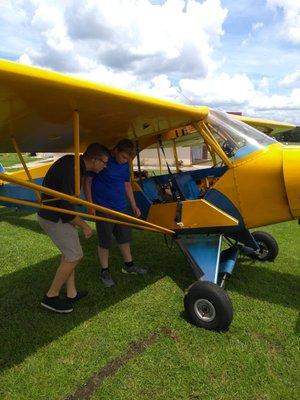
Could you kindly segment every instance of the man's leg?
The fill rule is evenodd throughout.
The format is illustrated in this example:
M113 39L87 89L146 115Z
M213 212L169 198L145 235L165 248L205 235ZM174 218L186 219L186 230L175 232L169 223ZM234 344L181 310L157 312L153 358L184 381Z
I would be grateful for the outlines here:
M56 272L55 276L49 289L47 293L48 298L49 297L53 297L58 296L61 289L64 284L67 283L67 282L70 277L70 288L76 292L75 296L77 292L75 287L74 270L75 268L79 263L81 259L80 259L73 261L66 261L63 257L61 261L61 262ZM69 297L69 292L68 291L68 295ZM70 297L73 297L72 294Z
M74 270L77 265L83 256L82 249L80 243L77 229L69 223L63 223L59 221L56 223L38 217L38 220L41 226L49 236L62 254L62 258L51 285L47 293L42 300L41 305L46 308L50 309L57 312L71 312L74 308L64 300L59 298L59 293L63 285L66 284L68 296L73 294L72 299L76 301L84 296L77 296L77 291L76 291Z
M77 291L75 283L75 270L72 271L70 275L66 282L67 293L67 297L72 298L73 298L77 295Z
M56 272L55 276L49 289L47 293L43 298L41 302L41 305L46 308L59 313L68 313L73 311L73 302L85 296L77 296L77 292L75 286L74 274L74 270L80 259L73 261L66 261L64 257L62 257L61 262ZM68 282L73 291L75 287L76 295L71 298L71 300L67 298L66 300L60 298L59 293L64 283Z

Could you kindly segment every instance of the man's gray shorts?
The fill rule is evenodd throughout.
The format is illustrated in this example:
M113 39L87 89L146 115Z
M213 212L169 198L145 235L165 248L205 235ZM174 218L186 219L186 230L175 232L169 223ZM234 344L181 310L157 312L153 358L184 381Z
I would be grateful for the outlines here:
M37 219L39 223L42 228L47 234L51 239L56 246L61 252L65 260L71 262L77 261L83 257L83 253L79 238L78 231L72 224L68 223L62 223L61 219L57 222L50 221L43 218L38 215Z
M113 236L115 237L118 244L122 244L126 243L131 242L132 235L131 232L131 228L127 226L118 224L104 222L100 221L96 221L96 226L99 245L101 248L110 249L112 245ZM97 212L97 216L99 216L107 218L114 219L111 215L103 213Z

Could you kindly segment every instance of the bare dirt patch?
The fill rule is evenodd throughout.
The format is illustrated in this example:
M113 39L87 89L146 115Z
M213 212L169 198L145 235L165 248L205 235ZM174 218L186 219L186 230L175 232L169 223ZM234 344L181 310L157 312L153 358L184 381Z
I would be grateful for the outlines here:
M65 400L87 400L91 398L91 397L99 386L105 379L114 375L127 363L135 358L145 351L148 347L152 345L156 342L162 337L169 337L174 340L178 339L177 338L177 333L173 330L167 327L164 327L159 330L151 333L145 337L139 340L132 343L126 353L114 359L108 363L98 372L92 375L86 382L83 387L79 388L72 394L66 397Z

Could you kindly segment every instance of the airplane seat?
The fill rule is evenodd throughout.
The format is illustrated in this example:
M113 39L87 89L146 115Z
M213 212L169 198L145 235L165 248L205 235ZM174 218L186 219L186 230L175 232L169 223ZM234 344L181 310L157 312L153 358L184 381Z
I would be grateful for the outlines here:
M196 183L192 177L191 174L187 173L183 173L175 176L176 181L179 188L183 194L186 200L193 200L201 198L200 197L200 192Z
M153 178L150 178L146 180L143 180L143 185L142 183L143 188L142 188L145 195L149 198L152 203L158 203L163 202L163 200L157 188L157 186Z

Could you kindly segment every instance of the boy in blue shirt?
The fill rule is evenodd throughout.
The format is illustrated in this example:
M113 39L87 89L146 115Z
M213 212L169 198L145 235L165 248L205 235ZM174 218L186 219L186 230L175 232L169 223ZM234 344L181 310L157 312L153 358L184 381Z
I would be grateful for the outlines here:
M85 179L84 188L86 199L97 204L123 213L127 213L127 199L129 202L133 212L136 217L140 217L141 213L136 204L130 180L130 175L129 162L135 156L134 145L129 139L123 139L115 146L109 159L106 168L99 174L91 173ZM101 277L102 281L107 288L115 285L109 270L109 249L111 248L113 235L116 239L124 261L124 265L122 271L126 273L145 274L146 270L134 264L131 252L130 244L132 239L131 228L127 226L99 221L97 221L96 225L98 237L98 254L101 267ZM96 214L108 218L112 218L109 214L101 213ZM91 209L89 213L94 215L95 211Z

